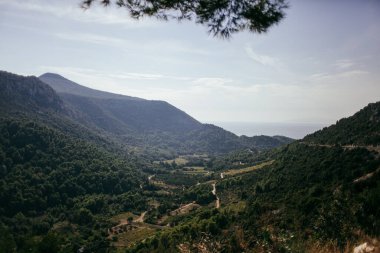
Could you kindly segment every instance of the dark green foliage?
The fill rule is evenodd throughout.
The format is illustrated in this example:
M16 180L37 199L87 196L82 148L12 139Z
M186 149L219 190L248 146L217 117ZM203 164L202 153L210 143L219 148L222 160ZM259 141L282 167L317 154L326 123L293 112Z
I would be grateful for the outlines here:
M202 241L202 239L209 238L221 235L222 230L228 228L231 222L231 213L221 212L215 209L207 209L205 210L201 210L191 215L180 217L180 224L172 228L156 234L153 238L149 238L146 240L127 250L127 252L177 252L177 245L182 242L192 241L193 242ZM236 250L236 243L230 247Z
M268 169L264 171L256 171L247 176L242 178L241 184L254 186L250 191L255 193L250 198L250 203L247 209L247 231L256 226L261 226L268 223L276 226L279 231L283 229L290 230L308 236L312 235L322 241L335 240L339 246L344 247L346 242L354 237L355 232L359 229L373 235L379 235L379 231L374 225L379 217L379 206L373 203L379 198L375 197L379 192L379 179L371 178L359 184L354 181L362 176L375 171L380 165L380 161L375 154L365 149L345 150L341 148L309 147L299 144L295 144L283 149L278 155L275 163Z
M143 183L142 176L135 167L135 165L92 145L64 134L35 122L2 118L0 122L0 151L1 157L0 166L1 170L0 181L0 222L8 227L10 241L1 241L0 245L12 244L13 240L17 246L17 251L21 252L28 247L34 248L39 252L57 252L57 248L63 241L58 244L54 234L49 234L39 243L32 239L34 235L46 235L57 222L68 221L79 225L80 235L87 239L86 229L93 229L97 233L106 228L96 228L94 224L101 226L106 225L100 217L127 211L140 211L146 208L146 201L139 189L139 185ZM81 242L89 247L95 242L86 239L87 243ZM73 230L65 240L70 240Z
M35 77L25 77L9 73L4 71L0 71L0 113L18 110L20 109L28 111L38 110L51 111L65 113L64 103L54 91L52 88Z
M50 233L46 235L38 245L38 252L43 253L58 253L59 251L59 247L60 243L58 237L54 234Z
M0 124L1 135L0 142L1 153L6 157L1 164L3 171L1 181L1 200L8 209L3 212L8 215L13 215L18 212L41 212L49 206L53 206L65 202L69 199L80 195L105 193L110 194L119 194L137 188L139 184L138 174L131 165L109 154L83 142L73 140L69 137L55 131L32 122L21 122L2 120Z
M209 184L204 184L196 186L195 186L189 189L184 193L183 198L185 202L195 201L199 204L204 205L206 205L212 202L216 199L214 195L212 193L212 186Z
M145 16L153 16L165 20L171 19L182 20L188 20L195 19L195 22L207 26L211 34L225 38L229 38L232 34L243 30L247 30L252 32L259 33L265 32L273 25L278 23L284 16L284 10L287 6L286 2L282 0L266 0L262 1L234 0L212 1L206 0L170 0L166 1L144 0L133 1L121 0L116 0L115 3L120 7L126 8L131 17L138 19ZM83 8L89 8L95 0L82 0ZM100 0L104 5L108 5L113 1L109 0Z
M16 243L12 234L9 229L1 224L0 225L0 252L7 253L12 253L16 252Z

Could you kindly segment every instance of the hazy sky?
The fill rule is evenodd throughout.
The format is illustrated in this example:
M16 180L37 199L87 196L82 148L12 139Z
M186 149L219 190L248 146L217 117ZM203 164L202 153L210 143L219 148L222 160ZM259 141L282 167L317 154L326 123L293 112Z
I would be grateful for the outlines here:
M148 19L138 22L129 19L125 10L116 7L104 8L97 7L83 12L79 7L79 0L0 0L0 69L24 75L39 75L46 72L55 72L88 87L150 99L166 100L203 122L227 121L333 123L337 119L350 115L369 103L380 101L380 0L319 0L289 0L290 6L285 19L266 34L259 35L246 32L236 35L230 40L219 40L208 35L205 27L191 23L164 22Z

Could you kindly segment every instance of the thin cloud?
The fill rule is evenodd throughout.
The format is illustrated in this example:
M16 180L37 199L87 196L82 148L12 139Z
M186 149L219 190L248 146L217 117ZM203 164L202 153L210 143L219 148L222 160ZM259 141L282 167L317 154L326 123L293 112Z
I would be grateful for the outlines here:
M336 67L339 69L347 69L352 67L356 64L355 63L353 60L347 59L339 59L341 60L337 60L334 65Z
M145 42L139 42L131 40L126 40L122 38L113 36L105 36L97 34L87 33L56 33L53 35L60 39L77 42L96 44L102 45L109 46L117 47L124 51L128 51L128 49L133 49L134 51L138 51L138 49L149 51L154 53L167 51L168 52L175 52L189 54L208 55L211 53L207 51L195 48L191 45L181 42L173 40L157 40Z
M165 78L163 75L159 74L140 73L124 73L120 74L108 74L109 77L121 79L126 79L143 80L155 80L163 78Z
M197 78L191 82L195 85L199 85L211 87L217 87L219 88L225 86L225 84L230 83L233 81L230 79L215 77L200 77L202 78Z
M255 53L251 47L247 46L246 45L245 50L249 58L260 64L267 66L274 66L278 64L279 60L276 58L269 56L265 55L261 55L257 53Z
M28 12L37 12L56 16L57 17L70 19L81 22L103 24L123 24L130 28L145 26L152 26L157 24L148 20L144 20L141 22L130 18L125 10L120 9L120 10L114 8L110 9L95 6L87 10L82 9L79 4L79 1L54 1L32 0L0 0L0 5Z
M41 66L40 68L42 71L53 72L57 73L69 78L70 76L85 78L89 80L97 79L102 80L112 80L110 79L121 81L125 79L132 80L152 80L150 81L166 79L181 80L191 80L190 77L183 76L163 75L165 74L147 73L125 72L109 72L88 68L63 67L49 66Z
M112 37L108 36L104 36L93 34L83 33L85 34L75 33L70 33L72 34L66 33L56 33L55 36L61 39L80 42L96 44L120 46L125 45L126 41L120 38Z
M310 75L309 78L312 81L340 81L340 79L345 78L352 78L369 74L369 72L368 71L360 70L359 69L357 70L343 71L335 73L318 73Z
M368 71L360 70L350 70L352 71L348 71L342 72L338 74L337 73L337 77L342 77L349 78L359 76L366 75L370 73Z

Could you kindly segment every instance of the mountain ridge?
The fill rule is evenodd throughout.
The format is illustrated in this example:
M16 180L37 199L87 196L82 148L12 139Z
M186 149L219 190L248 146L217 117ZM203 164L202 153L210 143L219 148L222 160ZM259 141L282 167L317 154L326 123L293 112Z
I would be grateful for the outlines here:
M85 96L99 98L118 98L122 99L141 100L146 100L144 99L130 96L103 91L98 90L81 85L70 80L66 78L61 75L54 73L48 72L38 76L39 79L53 88L56 92L61 93L69 93L69 94Z
M171 105L165 101L153 100L148 100L91 89L71 81L57 74L48 73L40 76L41 80L49 85L69 104L76 110L81 112L89 121L101 127L105 130L120 134L130 133L132 131L142 132L159 130L164 131L171 131L179 129L181 132L198 127L201 125L198 121L179 109ZM101 115L102 121L97 113ZM111 121L114 124L110 125Z
M54 127L58 127L70 131L77 131L71 127L77 124L83 131L87 129L103 138L110 139L129 149L138 148L139 152L145 152L142 150L149 150L160 153L182 154L197 153L226 153L241 149L251 148L266 149L286 144L292 141L292 139L265 136L241 137L214 125L201 123L183 111L164 101L138 99L127 96L103 92L87 88L53 73L42 75L41 80L34 77L24 77L5 72L0 72L0 83L3 97L2 102L3 115L20 113L27 117L33 117L44 121ZM29 81L32 87L37 86L46 91L43 97L33 97L36 93L30 92ZM48 101L52 100L54 103L42 104L44 100ZM50 85L45 83L48 76ZM75 90L70 93L70 89L74 86ZM16 93L10 96L5 96L9 93ZM29 100L34 106L28 106ZM33 99L41 100L38 104ZM59 78L60 82L55 83ZM63 127L58 125L63 123Z
M93 92L100 92L101 95L93 96L93 93L88 94L86 88L57 74L47 73L40 76L41 80L47 83L60 94L63 99L79 111L94 124L102 126L104 130L119 134L128 134L132 132L148 135L160 131L157 141L153 141L156 145L160 142L165 142L168 135L175 135L177 140L170 140L170 143L180 149L184 149L182 143L197 140L195 145L190 144L191 150L201 152L205 149L199 148L199 143L206 147L206 150L210 150L212 146L217 147L220 152L228 152L237 149L252 148L257 147L261 149L270 148L291 142L291 138L275 136L274 137L264 136L255 136L251 137L243 136L238 136L217 126L210 124L203 124L196 120L186 113L164 101L155 100L135 99L131 100L129 96L117 95L95 90L90 90ZM104 126L99 120L99 115L103 115L102 119L110 125ZM74 85L76 89L74 92L69 89ZM150 120L149 124L145 122L146 118ZM175 144L179 139L180 143ZM103 94L108 94L104 98ZM207 142L203 142L206 138Z
M21 108L26 110L51 109L49 110L64 112L64 105L61 99L48 84L44 83L34 76L25 77L23 76L4 71L0 71L1 80L0 91L0 109L4 109L11 110L15 108Z

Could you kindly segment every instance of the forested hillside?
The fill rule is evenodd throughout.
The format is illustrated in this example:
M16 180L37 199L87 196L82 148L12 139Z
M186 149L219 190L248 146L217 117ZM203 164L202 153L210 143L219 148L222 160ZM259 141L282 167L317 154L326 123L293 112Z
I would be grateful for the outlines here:
M101 228L109 224L103 219L109 215L125 211L140 211L146 207L146 203L141 194L140 185L144 182L139 165L135 160L128 161L111 154L100 148L68 135L35 122L2 118L0 124L0 200L1 204L0 213L0 252L29 252L29 247L40 252L39 247L53 247L43 240L39 244L31 239L35 236L47 237L50 230L52 238L46 237L46 240L55 240L55 247L62 247L73 250L82 244L86 244L90 247L97 247L101 244L107 245L100 232ZM65 232L61 235L61 229ZM75 232L79 235L74 237Z
M64 112L64 104L58 95L54 91L52 88L35 77L26 77L20 76L6 72L0 70L0 112L7 113L16 111L37 112L41 110L46 112L49 111Z
M380 102L375 103L371 103L351 117L338 120L337 123L329 127L306 136L304 140L308 142L312 142L320 144L325 144L356 145L378 145L380 142Z
M377 247L374 239L379 238L380 202L379 103L370 104L355 115L293 143L286 137L274 136L239 137L217 126L199 123L170 105L160 102L165 107L155 106L155 102L92 91L83 96L76 94L58 93L35 77L23 77L1 72L2 105L0 129L0 251L13 252L180 252L337 252L350 250L364 240ZM152 126L146 119L151 113L164 118L152 116ZM177 127L167 126L166 121L178 122ZM80 86L76 92L84 92Z

